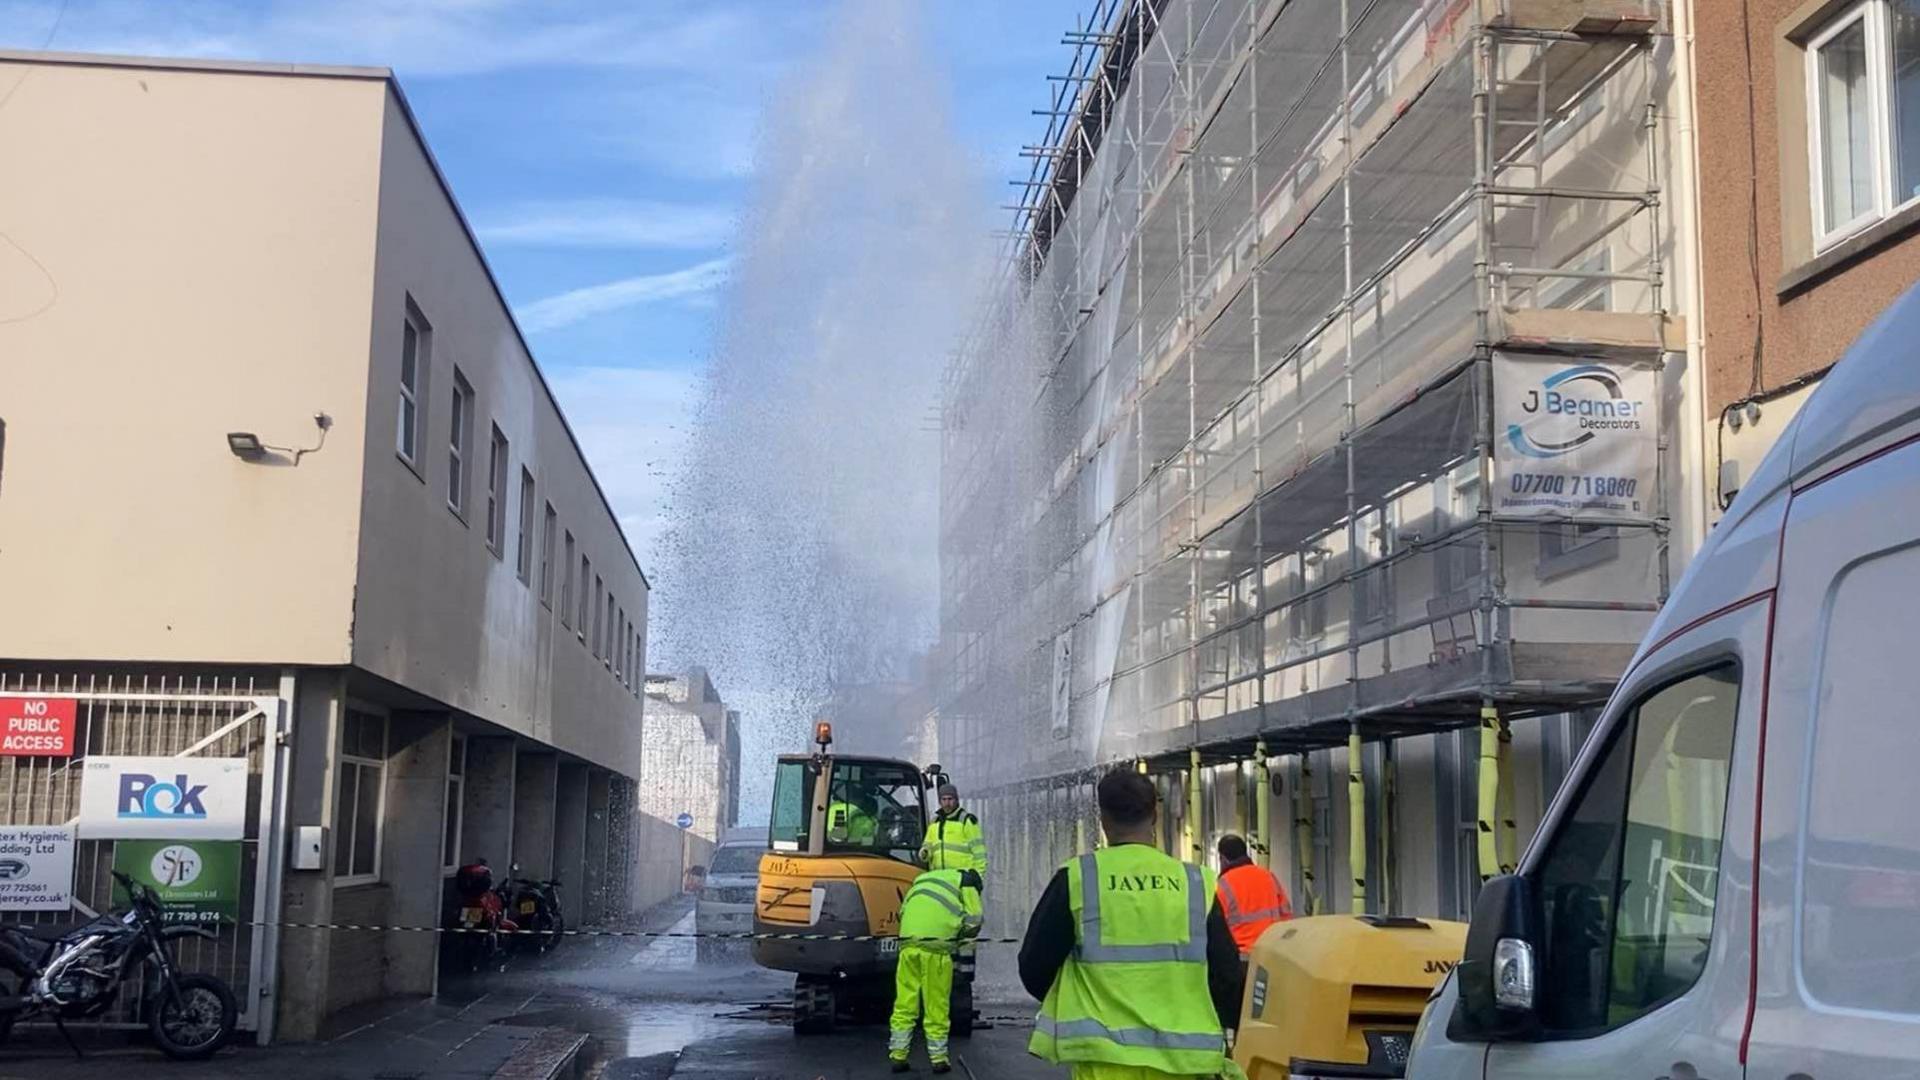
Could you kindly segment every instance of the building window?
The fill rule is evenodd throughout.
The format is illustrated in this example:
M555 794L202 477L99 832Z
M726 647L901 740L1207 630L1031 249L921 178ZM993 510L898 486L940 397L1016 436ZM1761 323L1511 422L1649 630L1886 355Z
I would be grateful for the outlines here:
M1544 580L1591 567L1617 557L1619 550L1619 531L1613 525L1576 522L1543 526L1540 535L1540 556L1537 573Z
M625 671L623 649L617 644L608 650L612 658L610 662L613 673L617 681L623 679ZM619 609L615 617L611 622L610 633L610 641L623 641L625 632L625 617L623 609Z
M533 529L535 506L535 482L532 473L523 466L521 477L516 557L516 567L517 575L522 584L529 584L531 580L533 553Z
M419 403L424 399L429 366L431 333L426 321L409 298L403 318L396 443L397 455L418 473L422 414Z
M591 578L593 585L593 597L590 650L596 659L603 654L603 620L607 617L604 608L604 584L601 578L596 575ZM583 573L583 581L587 579Z
M555 537L557 528L557 513L549 502L545 507L542 532L540 555L541 559L540 574L540 598L543 604L551 608L553 597L553 574Z
M1920 194L1920 12L1910 0L1864 0L1823 23L1806 43L1806 84L1815 246L1829 247L1913 202Z
M608 670L613 671L613 646L616 625L615 604L613 595L609 592L605 598L605 627L604 636L601 641L601 655Z
M384 797L387 721L383 716L350 708L345 712L340 750L333 833L335 885L369 884L378 880Z
M447 486L447 504L455 514L465 520L467 481L467 464L471 459L471 434L473 403L472 389L462 374L456 368L451 396L451 414L449 438L449 466Z
M578 620L575 629L582 643L588 641L589 617L595 592L589 592L589 583L593 581L590 560L586 555L582 554L580 561Z
M456 734L452 736L445 795L442 870L444 875L454 873L460 864L459 852L462 840L462 825L464 770L466 739Z
M564 560L562 566L563 578L560 610L559 615L561 624L566 627L573 613L572 600L575 591L573 571L576 545L572 532L566 531L564 541Z
M496 558L503 558L506 514L506 484L509 462L509 442L496 425L492 425L489 458L486 537L488 546Z

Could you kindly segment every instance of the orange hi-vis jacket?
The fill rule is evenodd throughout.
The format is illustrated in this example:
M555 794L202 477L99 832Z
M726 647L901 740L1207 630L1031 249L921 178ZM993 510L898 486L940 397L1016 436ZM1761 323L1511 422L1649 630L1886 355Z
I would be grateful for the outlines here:
M1217 892L1221 908L1240 953L1245 956L1263 932L1276 921L1291 919L1293 915L1287 891L1271 871L1250 861L1229 868L1219 875Z

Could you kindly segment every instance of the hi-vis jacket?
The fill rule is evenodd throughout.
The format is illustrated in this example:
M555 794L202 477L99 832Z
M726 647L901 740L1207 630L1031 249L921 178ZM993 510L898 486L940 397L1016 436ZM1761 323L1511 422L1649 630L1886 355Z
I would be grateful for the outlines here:
M950 815L943 811L939 812L926 834L919 854L929 870L974 870L984 879L987 872L987 847L979 820L972 814L959 807Z

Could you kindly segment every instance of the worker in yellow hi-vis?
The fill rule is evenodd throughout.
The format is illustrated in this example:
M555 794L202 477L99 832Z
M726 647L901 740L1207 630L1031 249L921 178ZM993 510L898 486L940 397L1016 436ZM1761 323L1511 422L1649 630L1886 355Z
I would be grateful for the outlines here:
M895 1073L908 1072L908 1056L916 1021L922 1022L934 1073L949 1073L950 1004L956 951L979 935L981 926L980 877L971 870L930 870L915 878L902 901L900 912L901 949L898 960L894 1005L890 1022L889 1055Z

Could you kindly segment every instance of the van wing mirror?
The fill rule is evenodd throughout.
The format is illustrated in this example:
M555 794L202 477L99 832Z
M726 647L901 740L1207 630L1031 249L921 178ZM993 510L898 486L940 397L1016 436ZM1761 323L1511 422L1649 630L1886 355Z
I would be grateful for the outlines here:
M1457 969L1458 1003L1448 1024L1448 1037L1456 1041L1483 1042L1525 1038L1537 1028L1539 979L1542 957L1537 908L1530 881L1520 875L1501 875L1484 883L1474 908L1463 958Z

